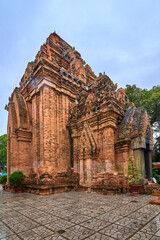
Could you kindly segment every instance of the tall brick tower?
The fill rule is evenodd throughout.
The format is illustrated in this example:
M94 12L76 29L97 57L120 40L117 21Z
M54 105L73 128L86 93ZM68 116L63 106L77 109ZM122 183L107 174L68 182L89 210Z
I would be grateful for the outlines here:
M84 68L84 62L79 53L62 39L54 32L47 38L46 43L42 45L34 61L29 63L20 82L20 87L15 89L10 98L7 108L9 112L8 125L8 177L14 170L22 170L28 178L28 181L41 184L45 182L52 183L55 181L55 176L61 176L67 174L67 171L71 168L70 141L69 129L67 127L70 107L75 101L80 91L84 89L86 85L91 83L95 80L95 76L91 69L87 64Z
M74 188L78 186L84 189L104 191L112 189L119 191L125 191L127 184L128 160L129 156L134 155L138 166L141 172L142 178L151 178L152 174L151 156L152 144L152 132L148 116L146 111L140 108L137 109L133 104L126 110L126 96L124 90L121 88L117 90L117 86L106 74L100 74L97 78L91 68L81 57L80 53L73 48L55 33L53 33L47 38L46 43L42 45L34 61L29 63L20 82L20 87L15 89L12 94L6 107L9 113L8 120L8 132L7 136L8 144L7 164L8 176L13 172L17 170L23 171L27 177L25 181L25 187L26 191L43 194L47 194Z

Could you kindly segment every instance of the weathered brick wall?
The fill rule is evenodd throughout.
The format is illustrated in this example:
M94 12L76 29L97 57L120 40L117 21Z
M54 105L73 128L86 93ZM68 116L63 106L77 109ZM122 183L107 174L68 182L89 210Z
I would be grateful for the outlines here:
M31 167L32 155L32 144L31 139L32 135L30 131L27 129L28 125L27 111L26 106L24 102L24 100L17 89L15 89L15 90L12 97L12 101L9 106L8 128L7 141L7 165L8 177L12 172L17 171L23 171L26 176L29 176Z

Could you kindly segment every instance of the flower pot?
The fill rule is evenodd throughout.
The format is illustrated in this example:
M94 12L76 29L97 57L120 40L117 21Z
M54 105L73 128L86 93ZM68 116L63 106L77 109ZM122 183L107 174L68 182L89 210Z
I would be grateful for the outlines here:
M130 189L132 193L132 196L139 196L140 188L141 190L142 185L129 185Z
M23 191L23 187L16 187L15 190L16 193L22 193Z
M3 185L3 189L5 192L6 188L6 185Z
M154 189L153 190L153 194L151 195L156 196L160 196L160 190Z

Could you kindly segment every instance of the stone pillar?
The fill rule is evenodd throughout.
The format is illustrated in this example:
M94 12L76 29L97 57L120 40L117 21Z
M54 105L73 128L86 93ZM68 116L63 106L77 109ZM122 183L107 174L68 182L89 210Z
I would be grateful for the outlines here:
M43 166L42 170L48 172L51 162L50 164L51 157L50 155L51 153L51 143L50 128L51 122L50 113L51 115L50 108L50 88L46 87L44 87L43 90L43 115L44 133L44 143L43 141L44 147L44 168Z
M33 142L33 159L31 168L37 173L38 168L37 163L37 156L38 152L37 145L37 106L36 95L34 95L32 99L32 126Z
M118 142L117 142L115 146L116 153L115 157L116 161L115 164L116 172L118 172L118 174L127 175L128 173L128 163L129 155L130 157L133 153L133 150L130 150L130 141L126 140Z
M128 162L129 156L132 156L130 155L128 150L124 148L122 153L122 157L123 161L120 161L119 165L121 165L121 168L119 169L123 169L122 173L121 171L119 171L120 175L121 173L125 175L129 174L128 173Z
M145 164L144 153L144 149L134 149L134 160L135 158L137 168L141 170L141 172L142 178L146 178L145 173Z
M92 183L92 161L91 156L87 156L86 163L87 178L86 185L87 187L91 187Z
M56 92L52 89L50 89L50 143L51 159L51 167L50 165L51 170L54 169L54 172L57 168L57 145L56 147L57 139L57 131L58 133L57 124L56 117L57 119L57 110L56 112L57 104L56 106L57 101L56 96Z
M152 154L150 150L148 154L149 154L149 180L151 180L153 176L152 173Z
M57 169L61 168L60 167L59 158L60 160L60 148L61 134L60 130L61 124L60 120L61 110L60 105L61 107L61 97L59 93L57 93L56 102L57 109L56 110L56 117L57 135L56 147L57 157Z
M69 99L67 95L61 94L60 97L60 106L59 117L60 121L59 130L59 160L58 167L60 172L67 171L69 167L70 169L71 164L70 163L70 150L69 129L67 128L69 111Z
M84 160L83 159L79 159L80 169L79 173L80 175L80 185L83 185L84 183L84 174L83 170L84 166L83 167L84 161L83 163Z
M109 121L108 121L105 126L104 130L103 131L103 157L105 161L106 168L106 172L115 171L115 140L115 136L114 131L116 127L116 126L113 122Z
M79 173L78 158L78 146L77 139L78 141L77 137L73 137L73 154L72 158L73 156L73 161L74 171L75 173Z
M39 154L40 156L39 163L38 168L39 168L43 167L44 163L44 123L43 119L44 115L43 102L43 89L40 90L39 105L39 128L40 144Z
M12 132L10 139L10 174L11 174L15 171L20 171L19 166L19 157L18 142L17 137L14 132L13 134Z

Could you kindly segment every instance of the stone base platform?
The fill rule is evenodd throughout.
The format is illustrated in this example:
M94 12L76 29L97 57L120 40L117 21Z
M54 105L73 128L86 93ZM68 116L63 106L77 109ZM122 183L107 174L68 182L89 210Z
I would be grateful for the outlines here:
M91 187L83 186L79 185L81 186L78 186L78 191L83 192L89 192L96 193L104 195L113 195L121 193L127 193L128 191L128 189L126 188L107 188L107 186L101 185L96 185Z
M30 193L43 195L47 195L56 193L65 192L73 190L75 190L76 186L74 185L55 185L57 186L53 185L42 185L38 184L40 185L27 185L24 187L24 191Z
M78 188L74 185L66 185L68 184L60 185L47 185L37 184L35 185L25 185L24 188L24 192L36 194L43 195L47 195L57 193L65 192L73 190L75 190ZM15 192L15 189L7 185L6 186L6 192Z

